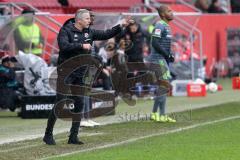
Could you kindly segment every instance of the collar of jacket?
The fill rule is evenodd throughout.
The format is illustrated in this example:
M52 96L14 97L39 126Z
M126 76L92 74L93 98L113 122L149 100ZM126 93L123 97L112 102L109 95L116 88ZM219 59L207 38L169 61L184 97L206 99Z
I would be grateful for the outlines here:
M88 28L85 28L81 31L74 26L74 23L73 23L69 26L71 30L71 31L76 32L78 32L83 33L88 31Z
M77 29L74 25L75 23L75 19L73 18L68 19L64 24L63 27L67 29L71 29L69 30L76 32L80 32L80 33L88 31L88 28L85 28L81 31Z
M169 24L163 20L160 20L159 22L164 25L169 26Z

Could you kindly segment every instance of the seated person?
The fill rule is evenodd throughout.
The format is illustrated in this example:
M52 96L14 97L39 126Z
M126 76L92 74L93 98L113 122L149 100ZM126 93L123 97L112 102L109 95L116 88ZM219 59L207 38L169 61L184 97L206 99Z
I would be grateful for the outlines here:
M221 4L219 0L212 0L211 4L210 4L208 9L208 13L224 13L226 12L222 9Z
M111 79L110 81L111 69L111 60L116 51L116 48L115 43L111 42L108 42L104 48L99 50L104 50L99 53L99 56L101 56L103 60L102 60L104 64L104 65L103 69L98 78L98 82L99 80L99 78L102 82L102 85L104 90L111 90L112 88Z
M2 58L2 64L0 64L0 95L1 93L0 100L0 107L4 109L9 109L12 111L13 111L17 108L17 104L21 104L17 102L19 102L19 97L16 91L18 88L18 84L15 78L14 65L15 67L14 62L16 62L17 61L15 57L12 57L6 56Z
M199 9L203 12L208 12L209 2L211 1L207 0L196 0L195 3L195 7Z

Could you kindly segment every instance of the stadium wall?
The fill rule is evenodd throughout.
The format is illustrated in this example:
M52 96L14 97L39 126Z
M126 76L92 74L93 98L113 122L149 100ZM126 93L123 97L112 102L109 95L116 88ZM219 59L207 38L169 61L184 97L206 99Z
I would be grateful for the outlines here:
M207 70L208 75L210 72L211 67L214 62L214 61L218 61L226 57L227 57L227 28L240 28L240 14L236 15L220 15L214 14L216 15L205 15L201 16L197 26L202 32L203 46L203 54L207 56L208 57Z

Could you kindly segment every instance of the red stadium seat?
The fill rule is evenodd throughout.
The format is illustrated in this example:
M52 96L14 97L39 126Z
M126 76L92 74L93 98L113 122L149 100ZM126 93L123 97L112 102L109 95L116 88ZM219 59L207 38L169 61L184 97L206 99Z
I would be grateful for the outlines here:
M56 1L58 0L34 0L36 1L28 0L9 0L6 2L26 2L43 11L55 13L73 13L79 8L90 8L95 11L115 12L124 12L128 11L131 6L142 3L142 0L68 0L69 2L69 6L67 7L63 7Z
M65 13L69 14L74 13L77 9L82 8L90 8L95 11L100 12L128 12L130 7L134 6L138 4L142 4L144 2L141 0L68 0L69 4L69 6L67 7L63 7L59 4L57 0L10 0L6 0L6 2L26 2L43 11L54 13ZM156 0L157 2L170 5L174 11L181 12L192 12L195 11L191 8L181 3L180 3L176 0Z

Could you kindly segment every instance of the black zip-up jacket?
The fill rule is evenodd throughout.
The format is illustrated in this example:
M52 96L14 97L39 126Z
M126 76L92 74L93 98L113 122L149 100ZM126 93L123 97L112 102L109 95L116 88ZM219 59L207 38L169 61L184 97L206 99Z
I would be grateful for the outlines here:
M111 38L120 33L122 29L121 28L119 24L111 29L105 30L97 30L89 28L84 29L80 31L74 26L75 20L76 19L72 18L68 20L67 20L61 28L57 38L60 51L59 52L58 64L61 64L68 59L81 54L88 54L91 52L82 48L84 43L90 43L92 46L92 42L96 40L106 40Z
M138 28L135 34L130 31L130 27L126 27L126 29L125 30L121 32L121 34L117 36L118 40L118 41L122 38L124 38L126 40L131 40L132 44L132 46L125 51L125 52L128 57L128 62L143 62L143 44L146 37L147 40L148 36L147 33L141 29L141 27L138 23Z

